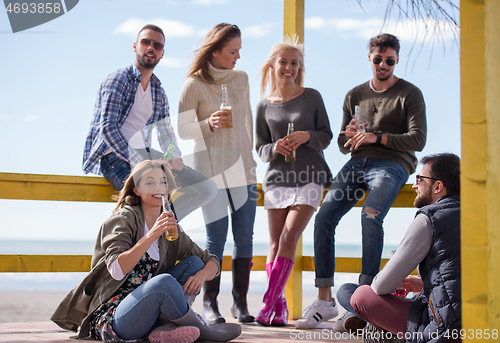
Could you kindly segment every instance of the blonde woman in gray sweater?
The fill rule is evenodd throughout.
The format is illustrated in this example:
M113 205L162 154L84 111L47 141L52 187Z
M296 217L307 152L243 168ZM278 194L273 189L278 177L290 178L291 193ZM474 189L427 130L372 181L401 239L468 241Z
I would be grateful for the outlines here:
M233 237L235 245L232 262L233 284L233 304L230 312L241 322L254 322L254 317L249 314L246 301L253 254L253 230L256 207L256 183L255 170L256 164L252 156L253 134L252 116L249 97L249 86L247 73L234 69L241 49L241 33L236 25L223 23L217 25L210 30L199 48L195 51L195 58L190 68L180 96L178 129L181 139L191 139L195 141L194 162L195 169L214 181L218 188L218 194L212 202L202 208L207 231L207 249L222 261L224 248L227 236L230 212ZM225 322L218 309L217 301L220 285L220 276L204 283L203 316L208 323L221 323ZM232 127L227 127L229 122L226 109L221 111L222 85L226 86L232 113Z
M292 39L286 38L284 42L274 45L268 58L262 69L261 95L263 96L269 82L270 86L270 95L260 101L257 108L256 131L256 149L261 159L269 164L263 183L265 207L268 211L270 239L266 268L269 285L263 299L263 304L256 321L262 325L282 326L287 324L288 312L286 300L283 294L286 283L293 268L297 243L302 233L321 201L324 187L329 186L331 174L323 155L323 151L329 144L333 136L324 104L320 93L313 89L303 87L304 62L303 45L298 43L298 37ZM286 157L294 153L296 157L296 162L286 162ZM295 132L287 134L288 123L293 123Z

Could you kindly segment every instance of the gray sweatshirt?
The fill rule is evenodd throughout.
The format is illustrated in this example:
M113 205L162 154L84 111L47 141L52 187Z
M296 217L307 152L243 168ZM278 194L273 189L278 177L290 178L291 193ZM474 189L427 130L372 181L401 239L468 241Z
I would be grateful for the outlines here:
M304 92L294 99L278 103L272 103L263 98L258 104L256 115L256 149L261 159L265 162L270 162L263 181L263 190L267 191L275 187L292 187L303 186L309 183L314 183L328 187L331 179L331 172L324 158L323 150L328 147L333 136L323 100L319 92L310 88L305 88ZM273 151L277 140L286 136L289 122L294 123L295 131L308 131L311 139L306 143L301 145L296 151L296 162L287 163L284 156Z
M419 264L427 255L430 251L432 240L432 230L429 217L423 214L419 214L409 226L396 252L384 267L375 277L371 286L374 292L379 295L384 295L393 293L399 285Z

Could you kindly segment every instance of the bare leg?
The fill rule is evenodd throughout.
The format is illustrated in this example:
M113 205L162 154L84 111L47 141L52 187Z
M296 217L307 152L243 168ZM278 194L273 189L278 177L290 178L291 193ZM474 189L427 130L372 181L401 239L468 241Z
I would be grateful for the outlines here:
M295 258L297 243L307 224L315 211L313 207L306 205L297 205L290 208L279 239L279 246L277 256L285 257L293 261Z
M282 234L285 224L286 219L289 211L289 207L284 209L272 209L268 210L268 219L270 239L269 242L269 249L266 264L274 261L277 255L280 242L280 238Z
M333 301L331 289L331 287L319 287L318 290L318 298L322 300L330 302Z

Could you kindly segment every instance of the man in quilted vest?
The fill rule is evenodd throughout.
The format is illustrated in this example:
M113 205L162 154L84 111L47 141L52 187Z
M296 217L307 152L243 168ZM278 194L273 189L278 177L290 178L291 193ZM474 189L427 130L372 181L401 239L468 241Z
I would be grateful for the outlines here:
M372 325L365 327L365 342L375 342L384 335L388 338L406 339L406 342L446 342L457 336L461 327L461 289L460 256L460 160L458 156L448 153L425 156L421 161L423 167L413 186L416 192L415 206L418 210L395 254L380 272L375 277L371 286L347 284L341 287L337 295L340 304L358 316ZM392 295L397 290L419 293L414 300ZM419 277L409 274L418 266Z

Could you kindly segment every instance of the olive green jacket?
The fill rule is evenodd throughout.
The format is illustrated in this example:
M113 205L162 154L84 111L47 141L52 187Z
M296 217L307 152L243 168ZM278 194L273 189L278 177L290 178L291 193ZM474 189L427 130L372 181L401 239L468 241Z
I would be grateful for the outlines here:
M134 246L144 235L144 229L145 221L141 206L131 206L127 205L112 215L101 227L96 241L89 274L67 295L52 315L51 320L64 329L76 332L80 326L79 339L90 335L90 314L102 304L111 298L116 291L128 277L127 274L123 280L115 280L110 274L107 267L122 253ZM154 275L165 273L174 266L176 262L193 255L199 256L205 264L211 260L220 265L216 256L201 248L178 226L179 238L174 241L167 241L164 234L158 239L160 256L160 260Z

